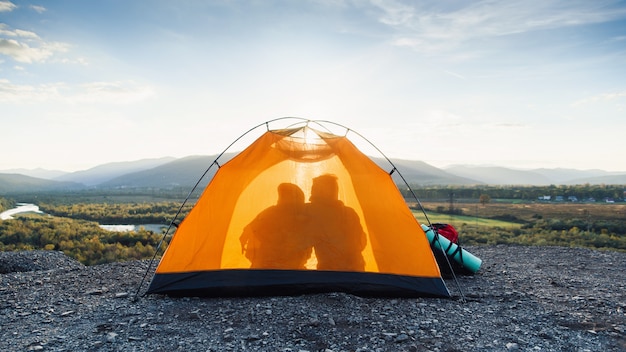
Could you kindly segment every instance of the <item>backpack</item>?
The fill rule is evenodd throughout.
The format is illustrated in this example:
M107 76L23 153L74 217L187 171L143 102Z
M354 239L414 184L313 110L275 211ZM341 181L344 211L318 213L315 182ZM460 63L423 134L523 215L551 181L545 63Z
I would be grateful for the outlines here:
M443 236L453 243L458 244L458 238L459 236L457 231L453 226L449 224L439 223L433 223L431 226L438 234Z
M471 271L468 270L454 260L447 258L445 252L441 248L434 245L434 242L431 242L430 245L441 272L443 278L452 278L454 273L462 275L473 275ZM437 223L432 223L430 227L440 235L446 238L452 243L457 244L459 251L461 248L459 241L459 235L456 229L451 224Z

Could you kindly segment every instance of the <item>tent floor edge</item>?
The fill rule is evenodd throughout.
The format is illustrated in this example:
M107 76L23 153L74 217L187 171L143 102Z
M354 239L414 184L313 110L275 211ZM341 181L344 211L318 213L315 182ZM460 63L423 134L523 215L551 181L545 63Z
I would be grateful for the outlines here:
M365 272L358 272L282 270L236 269L227 269L223 270L187 272L183 273L156 273L146 294L163 294L171 296L215 297L252 296L290 296L317 293L336 292L342 292L367 297L401 297L405 298L428 297L450 298L451 296L442 278L438 277L423 277Z

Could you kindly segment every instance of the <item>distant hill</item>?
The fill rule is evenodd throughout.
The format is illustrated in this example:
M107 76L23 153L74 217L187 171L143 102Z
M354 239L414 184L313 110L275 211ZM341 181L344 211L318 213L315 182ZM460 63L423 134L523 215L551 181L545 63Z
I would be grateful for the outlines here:
M606 172L599 170L580 170L561 168L550 169L542 168L532 170L535 172L541 174L545 176L551 180L557 182L564 182L576 178L593 177L606 174Z
M84 188L84 185L72 182L62 182L32 177L20 174L8 174L0 173L0 193L5 194L31 192L66 190L75 190Z
M12 173L0 174L0 193L18 192L61 190L77 190L83 188L115 189L124 188L143 188L170 189L176 187L191 189L215 159L216 155L209 156L193 156L177 159L171 157L105 164L86 170L62 175L53 180ZM555 184L626 184L626 173L608 172L600 170L550 169L520 170L494 166L480 166L458 165L440 169L421 161L398 159L390 159L399 171L391 174L398 185L402 183L399 173L411 185L532 185L541 186ZM199 185L202 190L218 169L214 166ZM371 159L390 173L391 167L386 159L380 158ZM236 154L236 153L224 154L219 161L221 166ZM44 175L46 170L40 170Z
M445 168L447 172L460 176L478 180L491 185L535 185L540 186L544 185L559 184L563 185L580 184L626 184L626 173L613 172L609 172L601 170L583 170L556 168L557 169L543 169L523 170L492 166L480 166L456 165Z
M154 168L124 175L98 185L102 188L116 188L125 187L129 188L146 187L153 188L192 187L215 159L216 155L211 156L193 156L180 159L171 162ZM391 160L400 171L409 184L476 184L480 182L453 175L420 161L400 160ZM214 166L202 181L201 186L206 185L218 169ZM383 158L373 158L375 162L390 172L389 163ZM224 163L236 154L232 153L223 155L219 163Z
M126 174L109 180L98 185L101 188L118 188L122 187L127 188L160 188L183 187L192 187L198 180L215 159L217 155L211 156L191 156L175 160L158 166L153 168ZM202 185L206 185L218 169L214 166L203 180ZM223 163L231 158L232 155L223 155L219 162Z
M601 176L583 178L570 180L562 184L592 184L621 185L626 185L626 174L617 174L613 175Z
M626 184L626 172L609 172L597 169L586 170L566 169L563 168L549 169L535 169L534 171L542 174L550 178L553 182L553 184L583 184L587 183L592 184Z
M448 172L428 164L422 161L407 160L401 159L391 159L392 162L396 167L404 178L410 185L414 184L427 185L445 185L449 184L460 185L465 185L482 184L485 183L474 178ZM385 159L379 158L372 158L376 163L384 169L389 171L389 164Z
M497 167L491 166L487 167L475 166L455 165L444 169L448 172L460 176L468 178L480 180L485 184L496 185L506 184L511 185L548 185L552 183L549 178L537 172L511 169L502 167Z
M0 173L5 174L19 174L37 178L46 179L54 179L62 176L69 173L65 171L55 170L49 170L41 168L31 169L25 169L16 169L0 170Z
M54 179L57 181L64 181L77 182L89 186L93 186L98 185L120 176L131 173L153 168L175 160L173 157L162 157L164 158L148 159L144 159L135 161L115 162L104 164L86 170L65 174Z

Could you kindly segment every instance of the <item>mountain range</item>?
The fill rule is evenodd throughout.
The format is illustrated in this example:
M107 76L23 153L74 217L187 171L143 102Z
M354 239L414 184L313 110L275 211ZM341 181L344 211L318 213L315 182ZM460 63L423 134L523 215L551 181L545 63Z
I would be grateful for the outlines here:
M159 189L176 187L191 188L205 171L209 169L207 176L203 178L202 187L211 177L218 167L209 167L216 159L216 155L210 156L190 156L182 158L167 157L134 161L106 163L89 169L70 173L60 171L39 169L30 170L18 169L0 171L0 193L14 193L40 191L54 191L92 189L134 188L154 188ZM444 168L438 168L421 161L397 159L390 159L400 174L410 185L537 185L606 184L626 184L626 172L610 172L601 170L551 169L540 169L524 170L493 166L456 165ZM393 167L383 158L371 158L389 172ZM225 154L219 159L221 165L235 154Z

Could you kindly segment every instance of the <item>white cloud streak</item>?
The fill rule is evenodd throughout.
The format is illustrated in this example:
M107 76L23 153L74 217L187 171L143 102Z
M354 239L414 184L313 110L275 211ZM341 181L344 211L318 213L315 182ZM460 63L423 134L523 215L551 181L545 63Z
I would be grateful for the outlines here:
M11 30L6 24L0 24L0 55L5 55L18 62L30 64L38 62L45 62L58 53L68 52L69 45L64 43L56 42L47 42L42 40L35 32L18 29Z
M526 0L462 2L468 6L451 9L442 9L440 4L451 4L447 2L435 2L436 8L424 6L422 2L405 2L393 0L374 0L373 4L382 11L379 21L395 29L397 33L392 43L398 46L407 46L421 52L433 54L453 49L465 42L486 37L494 37L564 27L606 22L626 17L626 8L620 6L614 1L569 1L558 0L535 2L531 5Z
M17 6L11 2L9 1L0 1L0 12L10 12L17 8Z
M21 103L28 102L35 103L59 98L61 96L59 92L64 86L63 84L56 84L35 86L14 84L6 79L0 79L0 102L13 103Z
M626 91L622 91L618 92L613 92L600 94L579 100L572 104L575 107L592 104L604 102L608 102L618 100L626 100Z
M28 44L22 43L12 39L0 39L0 54L6 55L12 58L16 61L23 63L43 62L48 58L53 55L53 51L46 48L38 48L30 47Z
M128 104L145 100L151 98L155 93L153 88L149 86L142 86L138 85L133 82L126 82L118 81L116 82L94 82L86 84L80 86L81 93L76 95L71 98L72 102L79 103L98 103L121 104Z
M29 8L35 11L40 14L45 12L46 10L46 8L42 6L32 5L30 5Z
M63 103L72 104L89 104L98 103L114 105L119 105L130 104L147 100L151 98L155 95L155 91L153 87L146 85L140 85L130 81L104 82L94 82L76 86L70 86L64 83L58 83L35 85L24 85L14 84L6 79L0 79L0 102L6 103L25 104L37 104L43 102Z
M29 31L22 30L18 29L14 30L10 30L8 26L6 24L0 23L0 34L1 36L10 37L20 37L32 39L39 39L39 37L36 33Z

